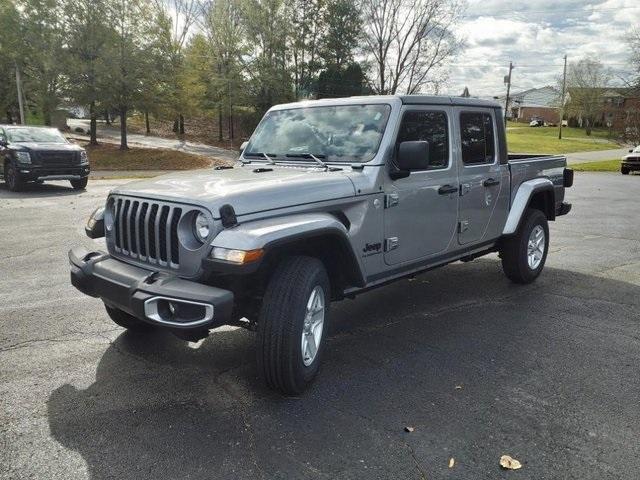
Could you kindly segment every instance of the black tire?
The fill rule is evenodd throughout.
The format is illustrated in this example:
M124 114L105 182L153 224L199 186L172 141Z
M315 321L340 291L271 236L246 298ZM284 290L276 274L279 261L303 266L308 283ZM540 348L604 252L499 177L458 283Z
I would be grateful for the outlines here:
M622 175L628 175L630 171L629 169L625 167L621 167L621 169L620 170Z
M109 306L105 304L105 308L112 321L118 325L128 330L135 332L140 332L153 330L154 326L139 319L119 309Z
M547 218L544 213L537 209L529 208L525 213L525 215L517 232L512 236L504 239L501 247L500 254L503 270L505 274L511 281L521 284L527 284L533 282L540 274L544 267L547 255L549 243L549 234ZM539 225L544 232L544 250L538 265L532 269L528 261L528 244L532 231Z
M257 346L256 350L258 370L260 376L267 386L286 395L296 395L302 393L318 373L324 351L329 324L330 285L327 273L321 261L315 258L303 256L296 256L283 260L273 273L263 298L258 324ZM322 298L317 287L321 287L324 299L324 319L315 357L307 357L307 361L312 361L306 366L302 351L303 332L307 310L307 304L315 290L318 296Z
M88 181L88 177L85 177L78 180L70 180L71 186L76 190L83 190L86 188Z
M19 174L16 170L14 166L7 162L4 167L4 179L8 189L11 191L16 192L22 190L24 183Z

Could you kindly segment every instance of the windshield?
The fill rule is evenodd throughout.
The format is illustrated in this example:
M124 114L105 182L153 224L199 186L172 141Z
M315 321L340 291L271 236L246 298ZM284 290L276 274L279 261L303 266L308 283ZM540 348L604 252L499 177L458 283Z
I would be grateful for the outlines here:
M271 111L267 114L258 126L243 156L251 158L253 156L264 158L264 154L275 158L284 157L304 159L312 155L327 161L367 162L374 157L379 147L390 112L390 105L372 104L370 105L352 105L324 106Z
M66 140L57 129L49 128L35 128L22 127L18 128L10 128L6 131L9 142L18 143L30 142L43 143L67 143Z

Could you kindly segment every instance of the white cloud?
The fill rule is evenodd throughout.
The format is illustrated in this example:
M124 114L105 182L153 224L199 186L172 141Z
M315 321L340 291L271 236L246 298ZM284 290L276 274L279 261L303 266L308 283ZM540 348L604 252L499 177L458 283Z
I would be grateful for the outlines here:
M607 0L587 2L583 0L529 0L525 3L511 0L470 0L465 17L457 29L466 38L468 47L452 63L448 81L440 93L459 95L466 85L473 96L490 96L504 93L503 77L508 73L509 60L513 62L512 88L516 91L555 83L562 70L563 55L567 53L569 61L576 61L585 57L597 57L611 69L616 77L630 74L628 45L624 42L624 35L633 27L640 25L640 2L636 0Z

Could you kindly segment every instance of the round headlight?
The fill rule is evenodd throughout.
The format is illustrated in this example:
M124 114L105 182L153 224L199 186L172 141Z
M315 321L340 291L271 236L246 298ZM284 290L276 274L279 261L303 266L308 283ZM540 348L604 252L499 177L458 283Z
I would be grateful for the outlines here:
M209 236L211 231L211 227L210 222L206 215L200 212L195 219L194 228L194 232L196 236L200 241L204 243Z

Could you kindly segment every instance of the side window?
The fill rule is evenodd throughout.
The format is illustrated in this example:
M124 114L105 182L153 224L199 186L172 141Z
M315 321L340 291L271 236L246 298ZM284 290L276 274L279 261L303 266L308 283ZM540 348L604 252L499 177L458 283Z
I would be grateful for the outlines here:
M460 123L462 154L462 160L465 165L472 165L489 163L493 163L495 156L495 139L492 118L488 113L473 112L460 113Z
M396 150L400 143L406 141L425 141L429 142L429 170L436 169L447 168L449 161L449 138L447 117L444 112L430 111L409 111L404 114L398 135L396 146Z

